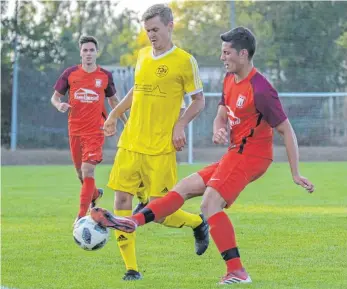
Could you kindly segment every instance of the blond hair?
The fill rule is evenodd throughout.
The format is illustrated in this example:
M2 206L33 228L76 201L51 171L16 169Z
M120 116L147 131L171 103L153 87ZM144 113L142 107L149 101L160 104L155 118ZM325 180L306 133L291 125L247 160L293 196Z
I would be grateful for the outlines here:
M166 25L168 25L169 22L173 22L173 16L171 8L164 4L155 4L147 9L144 13L142 17L142 21L146 21L153 18L157 16L159 16L161 21Z

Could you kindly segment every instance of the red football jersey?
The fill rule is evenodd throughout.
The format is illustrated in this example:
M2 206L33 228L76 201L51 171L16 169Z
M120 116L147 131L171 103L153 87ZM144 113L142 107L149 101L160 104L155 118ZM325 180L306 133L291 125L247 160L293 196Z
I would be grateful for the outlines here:
M69 110L68 122L69 132L70 135L80 135L103 134L102 130L104 121L106 118L106 111L104 103L105 97L112 97L116 92L113 80L112 74L106 70L98 66L96 70L90 73L86 72L81 65L77 65L68 68L64 71L55 84L54 89L63 95L69 90L69 99L68 101L71 106Z
M234 75L229 73L225 77L224 82L222 99L219 104L227 107L228 120L231 131L230 136L231 144L230 149L237 149L240 154L246 154L271 159L273 158L273 132L272 128L275 127L288 118L283 109L276 90L272 86L267 79L254 68L247 77L236 84Z

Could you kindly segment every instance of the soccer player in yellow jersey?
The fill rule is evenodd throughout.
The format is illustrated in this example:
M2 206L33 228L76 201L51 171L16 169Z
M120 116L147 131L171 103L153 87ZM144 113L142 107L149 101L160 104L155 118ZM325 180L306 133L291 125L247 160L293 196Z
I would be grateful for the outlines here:
M173 44L171 38L173 27L173 17L171 9L167 6L162 4L157 4L147 9L142 18L147 35L152 45L142 49L139 53L135 71L135 81L134 86L110 114L104 125L105 136L115 135L117 119L126 111L131 108L129 119L119 140L118 149L110 176L108 186L115 191L115 214L119 216L127 216L131 215L133 196L137 194L139 184L143 184L150 200L162 197L174 186L177 180L176 151L182 150L186 143L185 128L200 112L204 108L205 102L197 63L193 56ZM179 228L186 226L192 228L194 233L196 254L200 255L205 252L209 244L208 225L203 216L189 213L180 210L160 221L164 226ZM116 237L127 271L123 280L138 280L143 278L138 269L135 252L135 233L124 233L116 230ZM181 116L180 109L185 95L191 96L192 102Z

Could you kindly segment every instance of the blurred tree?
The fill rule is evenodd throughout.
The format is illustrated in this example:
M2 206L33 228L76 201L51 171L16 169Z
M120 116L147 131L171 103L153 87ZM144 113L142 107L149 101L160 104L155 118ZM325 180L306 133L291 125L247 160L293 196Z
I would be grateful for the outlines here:
M79 37L83 34L95 35L100 43L100 50L98 62L102 64L112 64L119 63L122 55L130 52L132 43L138 31L138 24L137 15L132 11L127 9L119 12L115 11L119 2L113 1L18 1L17 26L13 15L6 13L8 6L7 1L1 1L1 56L2 84L1 88L2 100L2 144L8 144L9 140L12 85L13 47L14 34L18 34L19 68L19 83L31 84L32 87L43 87L44 89L38 93L30 90L26 91L19 89L19 99L24 102L31 103L40 102L44 94L47 102L46 90L51 91L55 77L63 68L80 62L78 43ZM32 77L33 82L27 81L27 77Z
M345 85L345 77L342 64L345 59L347 43L345 34L347 2L329 1L289 2L268 1L264 2L258 1L235 1L237 25L242 25L250 28L256 34L258 45L254 64L268 75L280 91L335 91ZM171 6L174 13L175 30L174 35L175 43L196 56L200 66L213 65L220 65L219 59L220 51L220 34L230 29L230 3L218 1L172 1Z
M230 4L225 1L173 1L170 5L173 11L174 17L174 31L173 36L174 42L185 50L193 54L196 58L200 66L206 66L219 64L220 46L219 35L230 27L229 13L228 13Z
M95 1L89 0L87 1L64 1L56 2L56 13L57 17L52 21L53 26L60 28L55 30L59 38L65 56L64 63L65 66L75 63L79 56L78 40L81 35L92 35L96 37L100 43L98 63L103 64L110 64L119 63L121 55L128 53L131 49L130 44L138 32L138 21L136 13L132 10L126 9L120 12L117 12L118 1Z
M136 64L138 53L141 48L151 45L146 33L145 29L141 29L140 33L138 34L134 40L135 41L130 42L129 47L130 45L131 50L130 52L122 55L121 58L120 64L123 66L130 66L134 67Z
M255 32L265 29L270 32L268 33L258 51L258 56L266 57L260 65L274 76L273 80L280 91L334 91L343 87L343 81L341 81L342 62L344 55L347 51L338 46L336 42L343 33L343 28L342 24L346 23L345 16L347 9L347 3L331 1L319 2L309 1L311 2L256 2L247 9L251 14L255 12L260 14L264 17L264 21L257 23L255 27Z

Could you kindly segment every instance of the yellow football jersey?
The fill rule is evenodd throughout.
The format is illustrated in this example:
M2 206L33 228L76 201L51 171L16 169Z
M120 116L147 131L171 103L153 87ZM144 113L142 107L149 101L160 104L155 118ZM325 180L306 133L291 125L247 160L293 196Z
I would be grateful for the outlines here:
M172 135L174 126L179 117L180 110L184 101L184 95L191 96L203 90L197 63L194 57L180 48L175 46L165 53L157 57L153 55L152 47L147 47L140 50L135 71L135 79L132 104L129 119L119 140L118 146L131 151L151 155L165 154L175 150L172 141Z

